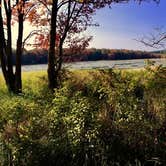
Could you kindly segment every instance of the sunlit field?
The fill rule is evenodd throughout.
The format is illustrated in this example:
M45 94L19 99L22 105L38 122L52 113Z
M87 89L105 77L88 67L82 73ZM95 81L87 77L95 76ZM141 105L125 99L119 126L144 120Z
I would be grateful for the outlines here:
M166 166L166 24L166 0L0 0L0 166Z
M2 77L0 77L0 128L1 132L0 137L0 160L2 164L7 165L12 161L15 165L77 165L134 165L134 166L158 163L166 164L165 158L166 154L165 150L166 116L166 89L165 68L149 68L148 69L130 70L77 70L63 71L61 75L59 88L52 94L47 87L47 79L46 72L23 72L23 94L17 95L7 92Z

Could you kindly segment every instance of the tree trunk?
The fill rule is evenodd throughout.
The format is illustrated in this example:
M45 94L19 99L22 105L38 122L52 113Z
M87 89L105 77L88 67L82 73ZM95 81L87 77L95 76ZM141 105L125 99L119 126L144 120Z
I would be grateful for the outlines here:
M23 16L24 16L22 12L19 12L19 14L18 19L19 19L18 23L19 25L17 42L16 57L16 65L15 80L15 92L17 93L21 93L22 91L22 85L21 70L21 64L22 50L22 46L23 30Z
M8 37L7 41L7 45L6 45L4 32L3 23L2 11L0 7L0 11L0 42L0 58L3 75L9 92L15 92L14 81L13 67L12 60L12 48L11 30L11 10L6 7L5 8L6 15L7 21L7 37ZM4 5L6 5L7 7L6 1L4 1ZM8 2L10 7L10 0ZM2 0L1 2L0 0L0 6L1 4Z
M67 35L68 31L70 28L69 24L71 17L71 0L69 0L68 5L68 12L67 16L66 25L64 32L64 33L60 39L60 41L59 45L57 58L56 65L56 74L55 78L56 78L58 84L58 81L59 73L62 67L63 58L62 60L63 52L63 45ZM57 83L57 87L58 85Z
M22 91L21 69L21 67L22 46L23 30L24 12L23 12L25 0L22 0L22 2L18 1L17 0L17 5L21 6L17 9L18 14L18 36L17 40L16 57L16 68L15 75L13 71L12 46L12 41L11 22L11 18L12 14L10 0L6 1L7 0L4 0L4 8L6 15L7 35L7 43L5 40L4 30L3 23L2 10L1 5L2 7L2 0L0 0L0 44L0 59L3 75L5 79L6 84L8 88L9 92L17 93L21 93Z
M52 8L51 19L50 36L50 43L48 55L48 79L49 87L53 92L54 90L57 86L57 77L55 67L55 60L56 62L55 55L55 49L56 33L56 27L57 11L58 10L57 7L58 2L57 0L53 0L52 3Z
M59 46L58 54L58 58L56 66L56 74L58 78L59 72L61 70L62 66L62 62L63 50L63 46L64 40L62 41L61 39Z
M7 71L6 64L5 49L6 45L5 47L5 40L4 33L3 22L2 13L1 6L0 9L0 59L2 71L7 87L9 85L8 80ZM2 5L1 3L3 2L0 0L0 6Z
M0 44L0 59L2 71L6 84L9 90L9 88L8 77L6 67L6 60L5 60L3 48L2 48ZM0 38L1 38L1 37L0 36Z
M8 0L8 11L6 8L7 24L7 45L6 49L7 61L8 75L9 87L8 85L9 91L15 92L13 91L15 91L15 87L14 84L15 80L13 70L12 52L12 44L11 29L11 16L12 12L10 6L10 0ZM5 3L7 3L6 1Z

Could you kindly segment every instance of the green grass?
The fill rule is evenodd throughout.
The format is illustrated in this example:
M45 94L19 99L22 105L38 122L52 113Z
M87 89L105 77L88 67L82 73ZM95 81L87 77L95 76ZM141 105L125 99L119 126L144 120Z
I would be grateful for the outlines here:
M18 96L7 92L2 76L0 76L0 160L0 164L5 166L11 164L15 166L20 165L40 165L58 166L67 165L77 166L88 165L115 165L126 166L131 165L135 166L149 164L151 159L153 163L160 162L165 165L166 163L165 159L166 155L165 149L166 127L166 89L165 68L159 67L153 68L147 67L147 69L141 70L74 70L62 72L61 83L55 94L50 93L47 87L47 77L46 72L27 72L23 73L23 93Z

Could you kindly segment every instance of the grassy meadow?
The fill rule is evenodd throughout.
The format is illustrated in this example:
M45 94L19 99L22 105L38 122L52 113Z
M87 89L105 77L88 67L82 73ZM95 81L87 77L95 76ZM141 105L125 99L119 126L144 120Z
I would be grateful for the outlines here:
M46 72L27 72L23 73L23 93L18 96L8 93L5 87L2 76L0 76L0 166L5 166L9 165L16 166L95 166L138 166L154 164L159 165L166 165L166 76L164 67L158 67L154 68L148 67L146 69L136 70L81 70L63 71L60 78L61 84L54 94L50 93L47 87L47 79Z

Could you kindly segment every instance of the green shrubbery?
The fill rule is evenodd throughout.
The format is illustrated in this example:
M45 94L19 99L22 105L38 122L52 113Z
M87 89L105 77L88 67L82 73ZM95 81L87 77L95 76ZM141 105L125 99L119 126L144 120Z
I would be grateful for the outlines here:
M0 147L0 165L4 166L8 165L17 166L39 166L43 165L51 166L55 165L60 166L81 166L85 165L106 166L121 166L130 165L137 166L158 163L166 164L165 157L166 159L166 87L165 68L161 67L155 68L147 67L147 70L135 71L114 71L110 70L68 71L63 78L60 88L56 90L55 95L51 94L47 88L45 76L43 75L36 79L34 75L31 79L24 81L24 93L19 96L9 94L4 90L0 90Z

